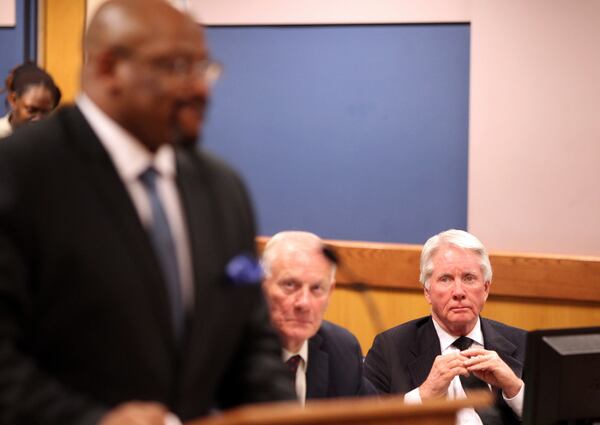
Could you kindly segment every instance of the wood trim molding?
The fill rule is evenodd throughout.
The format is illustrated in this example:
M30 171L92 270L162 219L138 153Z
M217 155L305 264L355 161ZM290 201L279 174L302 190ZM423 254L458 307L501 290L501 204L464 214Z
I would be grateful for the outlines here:
M600 257L582 256L566 256L524 253L490 252L490 260L493 268L492 295L547 300L567 300L581 302L600 302ZM337 282L340 287L357 282L361 282L375 289L392 290L419 290L419 261L421 245L415 245L329 240L324 242L331 246L339 256L340 264L337 275ZM262 236L256 239L260 251L269 238Z

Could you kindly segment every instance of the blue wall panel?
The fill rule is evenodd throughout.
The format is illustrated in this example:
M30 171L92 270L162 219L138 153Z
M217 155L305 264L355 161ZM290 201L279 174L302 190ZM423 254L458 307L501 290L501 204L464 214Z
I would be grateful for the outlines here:
M235 166L245 176L257 208L260 234L271 234L284 229L308 229L328 238L415 243L421 243L433 233L450 227L467 228L467 198L469 45L469 25L357 25L353 26L214 27L206 29L213 57L225 64L225 74L214 89L213 102L204 131L203 144Z
M29 59L35 60L36 39L37 35L36 26L36 20L37 2L30 0L18 0L16 3L16 23L15 27L0 27L0 86L3 90L5 80L11 69ZM4 92L0 104L0 117L6 113L5 100L5 94Z

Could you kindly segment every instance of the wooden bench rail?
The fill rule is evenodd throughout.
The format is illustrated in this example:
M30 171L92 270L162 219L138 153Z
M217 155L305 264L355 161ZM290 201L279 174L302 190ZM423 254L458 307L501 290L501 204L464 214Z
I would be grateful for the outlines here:
M569 256L522 253L490 252L490 258L493 270L492 295L551 300L566 300L582 302L600 302L600 257L584 256ZM420 289L419 276L419 259L422 246L418 245L329 240L324 241L335 250L341 260L336 279L341 287L351 283L360 282L378 289ZM259 252L269 238L261 236L257 238Z
M448 400L434 400L415 405L403 404L403 396L395 395L378 399L373 397L346 399L328 399L309 401L304 409L296 403L274 403L245 406L227 411L221 415L188 422L184 425L348 425L352 424L357 425L430 425L455 424L456 410L467 407L484 407L490 405L493 399L489 392L476 392L466 399Z

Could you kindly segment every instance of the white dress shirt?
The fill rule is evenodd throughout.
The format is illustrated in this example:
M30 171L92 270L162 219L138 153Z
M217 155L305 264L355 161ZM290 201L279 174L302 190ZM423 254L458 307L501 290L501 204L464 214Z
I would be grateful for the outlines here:
M295 353L288 351L284 347L282 357L284 362L296 355L299 355L301 359L298 365L296 373L295 386L297 397L303 407L306 401L306 393L307 389L306 382L306 374L308 362L308 341L304 341L304 342L299 351Z
M8 136L12 134L13 130L9 120L10 114L11 113L8 113L0 119L0 138L3 138Z
M454 336L449 334L432 318L434 326L440 342L441 354L457 353L461 351L451 344L460 336ZM459 425L482 425L481 419L472 407L458 410L456 424ZM454 399L467 398L461 383L459 376L455 376L452 380L448 388L447 399ZM524 393L524 384L517 395L510 399L503 395L504 399L514 412L521 418L522 412ZM484 348L484 341L479 317L474 329L466 336L473 340L472 348ZM406 403L416 404L422 402L418 387L405 394L404 399Z
M187 228L175 179L176 173L175 153L173 147L167 144L161 146L156 153L152 153L145 146L108 116L85 95L78 96L76 103L109 155L116 169L128 192L143 225L147 227L151 224L152 214L150 203L147 192L139 177L151 165L158 171L157 181L157 189L173 236L181 281L184 305L188 311L193 307L193 277L190 246L188 237Z

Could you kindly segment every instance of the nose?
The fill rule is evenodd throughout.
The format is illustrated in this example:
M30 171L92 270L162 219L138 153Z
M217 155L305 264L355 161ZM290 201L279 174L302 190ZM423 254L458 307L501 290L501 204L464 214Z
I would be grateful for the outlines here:
M296 294L296 297L294 301L294 308L298 310L306 310L308 307L310 294L308 288L304 288Z
M463 285L460 279L456 279L453 290L452 294L452 298L458 301L462 300L466 298L466 296Z
M38 113L34 113L30 115L29 121L33 122L38 121L39 121L45 117L46 115L45 113L39 112Z
M199 95L206 99L210 95L211 84L209 84L205 78L196 76L192 78L191 83L193 91L196 95Z

